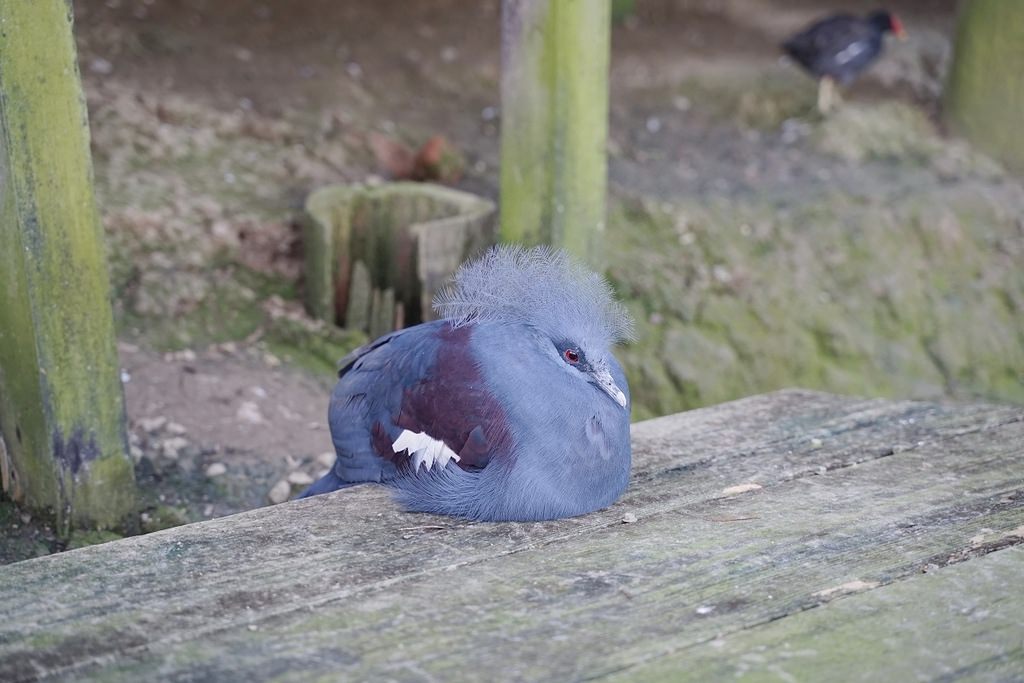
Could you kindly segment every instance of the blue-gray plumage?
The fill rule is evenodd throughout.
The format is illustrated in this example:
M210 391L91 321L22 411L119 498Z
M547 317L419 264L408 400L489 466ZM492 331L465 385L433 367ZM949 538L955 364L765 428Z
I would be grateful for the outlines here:
M393 488L399 501L409 510L446 514L482 520L536 520L578 515L611 505L625 489L630 469L629 392L623 370L612 354L612 345L631 336L631 322L603 279L576 264L562 252L543 248L496 247L458 271L451 286L437 297L434 305L441 319L386 335L348 355L341 363L340 378L330 400L329 421L337 458L331 471L311 486L302 496L315 495L362 482L381 482Z

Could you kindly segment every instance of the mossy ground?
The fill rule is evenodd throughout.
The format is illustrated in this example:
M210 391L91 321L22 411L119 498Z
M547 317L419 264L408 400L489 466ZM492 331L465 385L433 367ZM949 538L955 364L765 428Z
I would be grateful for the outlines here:
M952 398L1024 402L1024 318L1021 314L1024 284L1019 266L1023 243L1016 218L1000 215L1000 203L982 198L970 186L953 191L928 191L883 204L832 196L782 212L770 200L734 201L713 205L684 201L667 206L632 199L614 207L610 223L614 247L610 273L639 321L638 342L621 351L632 382L638 417L653 416L794 385L865 396Z
M20 509L0 494L0 565L49 554L61 548L53 527L45 521L34 518L28 513Z

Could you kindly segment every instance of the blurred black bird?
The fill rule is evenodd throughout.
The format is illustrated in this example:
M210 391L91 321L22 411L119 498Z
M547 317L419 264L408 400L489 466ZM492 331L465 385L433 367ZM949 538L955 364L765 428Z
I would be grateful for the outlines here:
M891 32L900 38L905 37L904 27L896 15L886 11L876 11L863 18L842 14L831 16L815 23L788 39L781 47L784 51L819 81L818 110L825 114L837 98L834 84L847 85L854 81L882 52L884 34Z

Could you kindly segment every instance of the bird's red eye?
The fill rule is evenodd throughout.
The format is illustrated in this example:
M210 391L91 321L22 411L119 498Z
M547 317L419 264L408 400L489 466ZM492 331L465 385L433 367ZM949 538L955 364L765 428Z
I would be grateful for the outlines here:
M574 349L565 349L564 355L567 360L571 363L577 363L579 360L579 353Z

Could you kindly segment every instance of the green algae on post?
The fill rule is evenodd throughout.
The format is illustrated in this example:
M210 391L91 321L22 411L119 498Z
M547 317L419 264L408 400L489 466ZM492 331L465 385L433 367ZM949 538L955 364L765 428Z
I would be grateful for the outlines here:
M31 509L53 510L59 532L66 536L72 526L116 527L134 510L135 492L132 466L127 454L123 399L115 343L108 275L93 192L88 127L71 28L70 4L62 0L0 3L0 195L3 199L0 213L0 426L11 461L8 491Z
M531 244L545 243L560 246L597 267L602 262L601 245L605 224L605 204L607 180L608 78L610 47L610 2L591 3L580 0L513 0L503 3L502 34L501 217L501 241Z

